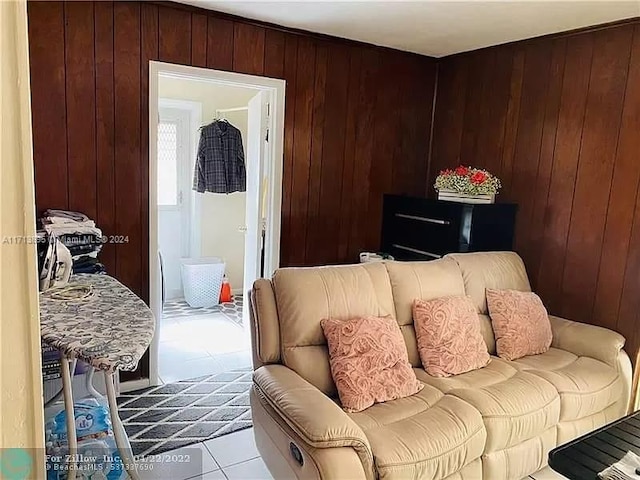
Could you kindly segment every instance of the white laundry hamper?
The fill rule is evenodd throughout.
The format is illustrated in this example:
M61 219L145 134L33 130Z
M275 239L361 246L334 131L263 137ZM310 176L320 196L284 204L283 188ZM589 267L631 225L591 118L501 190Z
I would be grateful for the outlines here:
M221 258L215 257L204 257L200 258L185 258L181 259L181 269L184 294L186 302L192 307L211 307L219 303L221 288L225 270L225 263Z

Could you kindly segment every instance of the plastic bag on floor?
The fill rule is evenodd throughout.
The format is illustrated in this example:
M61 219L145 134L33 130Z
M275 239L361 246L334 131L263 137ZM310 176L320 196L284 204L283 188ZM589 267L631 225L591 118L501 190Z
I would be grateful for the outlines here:
M78 452L76 460L76 480L118 480L127 478L118 452L114 437L107 404L101 400L89 398L74 403L75 420L78 445ZM66 480L69 467L66 420L66 412L62 403L58 403L45 410L45 418L47 465L47 480Z

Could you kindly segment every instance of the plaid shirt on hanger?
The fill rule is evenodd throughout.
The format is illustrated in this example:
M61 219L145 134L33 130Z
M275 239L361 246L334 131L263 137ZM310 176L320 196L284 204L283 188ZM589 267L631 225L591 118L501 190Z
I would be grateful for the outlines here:
M216 121L201 128L201 133L194 172L193 189L200 193L208 192L217 193L223 193L242 192L246 191L246 173L244 153L242 143L241 131L226 121Z

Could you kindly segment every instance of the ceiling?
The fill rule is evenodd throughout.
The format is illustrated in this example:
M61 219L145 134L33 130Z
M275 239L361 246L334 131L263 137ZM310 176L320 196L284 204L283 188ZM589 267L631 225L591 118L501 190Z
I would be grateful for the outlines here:
M485 0L451 1L424 0L420 1L280 1L179 0L183 3L289 27L306 30L432 56L439 57L527 38L640 16L640 0L596 0L592 1L552 0L490 1Z

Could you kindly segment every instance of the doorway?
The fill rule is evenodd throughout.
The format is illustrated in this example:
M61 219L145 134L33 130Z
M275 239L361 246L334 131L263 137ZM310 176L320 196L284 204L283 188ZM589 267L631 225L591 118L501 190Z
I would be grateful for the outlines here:
M160 97L159 102L159 120L157 128L157 163L158 167L157 186L158 233L159 253L161 257L164 298L165 302L183 297L183 288L180 269L180 258L200 257L200 225L196 211L199 206L199 199L190 195L192 175L192 159L196 151L196 133L202 121L202 103L173 98Z
M150 303L156 317L157 329L150 351L150 380L152 385L175 382L214 373L251 367L249 320L245 294L257 278L271 275L279 263L280 217L284 112L284 81L254 76L155 62L150 62L149 126L150 152L149 179L150 185ZM234 187L232 193L197 193L193 187L201 128L215 124L237 131L241 140L247 177L240 188ZM233 298L220 298L219 282L223 274Z

